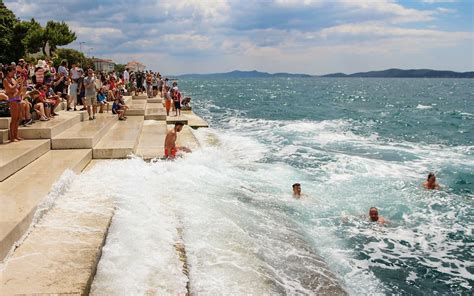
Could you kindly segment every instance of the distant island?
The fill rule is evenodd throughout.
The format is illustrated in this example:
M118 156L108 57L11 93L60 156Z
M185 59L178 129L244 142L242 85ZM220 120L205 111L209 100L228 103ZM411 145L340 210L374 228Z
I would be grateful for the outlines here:
M407 70L399 69L388 69L386 70L378 71L360 72L351 74L337 73L315 76L317 75L286 73L275 73L273 74L265 72L260 72L255 70L251 71L242 71L236 70L231 72L221 73L199 74L187 74L175 76L177 78L200 78L211 79L222 78L226 79L241 78L274 78L278 77L289 78L301 78L320 77L333 78L331 77L340 78L474 78L474 71L468 72L463 72L445 71L426 69L411 69Z
M175 77L182 78L227 78L231 79L232 78L261 78L290 77L295 77L302 78L314 77L314 76L306 74L279 73L272 74L265 72L260 72L255 70L251 71L243 71L235 70L235 71L223 73L199 74L186 74L177 76Z
M390 69L379 71L360 72L351 74L340 73L336 73L319 76L320 77L356 77L385 78L474 78L474 72L465 72L443 71L427 69L410 69L408 70L398 69Z

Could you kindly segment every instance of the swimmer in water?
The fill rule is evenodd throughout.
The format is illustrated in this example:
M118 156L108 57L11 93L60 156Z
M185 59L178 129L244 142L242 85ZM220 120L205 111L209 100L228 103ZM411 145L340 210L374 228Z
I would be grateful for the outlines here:
M295 183L292 185L293 193L293 197L297 199L299 199L301 196L301 185L299 183Z
M437 183L436 182L436 177L434 173L430 172L428 175L427 179L428 180L423 183L423 187L426 189L433 190L439 190L440 188L439 184Z
M382 225L386 223L386 220L381 216L379 216L378 211L379 210L375 207L371 207L369 210L369 220L372 222L377 222Z

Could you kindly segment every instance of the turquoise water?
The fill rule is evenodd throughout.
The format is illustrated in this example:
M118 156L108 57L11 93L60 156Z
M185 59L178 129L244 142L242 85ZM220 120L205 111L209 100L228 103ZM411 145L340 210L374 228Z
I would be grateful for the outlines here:
M264 251L253 249L254 255L274 269L285 264L281 259L294 245L290 243L275 244L282 228L294 227L327 263L351 295L399 294L426 295L470 295L474 283L473 240L474 224L474 81L465 79L283 79L180 80L179 85L184 94L192 96L194 110L211 123L210 131L197 131L198 138L207 139L212 132L225 150L216 152L211 174L219 184L206 183L205 196L215 196L213 208L203 204L200 210L213 211L219 208L219 217L242 227L247 235L240 239L260 241ZM385 227L369 224L361 217L372 206L378 207L381 215L391 222ZM430 192L420 188L429 171L435 171L443 190ZM290 198L292 182L301 182L305 198L297 203ZM205 158L188 160L189 165L203 169ZM190 256L192 260L194 244L190 243ZM293 226L277 221L291 221ZM287 278L295 275L284 271ZM205 249L213 247L210 240ZM226 155L232 159L224 162ZM240 211L231 211L234 206Z

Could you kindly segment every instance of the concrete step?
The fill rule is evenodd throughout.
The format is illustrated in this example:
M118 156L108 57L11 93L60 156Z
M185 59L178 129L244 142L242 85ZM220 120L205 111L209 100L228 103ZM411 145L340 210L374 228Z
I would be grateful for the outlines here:
M50 139L56 136L81 121L83 115L79 112L70 112L62 111L57 113L60 115L48 121L39 121L35 122L32 126L19 128L19 136L25 139Z
M208 123L203 119L190 110L182 110L181 115L182 117L187 119L188 121L188 125L193 128L209 127Z
M166 119L166 111L163 107L161 103L147 103L145 110L145 120L161 120L165 121Z
M163 99L162 101L161 97L157 97L153 98L149 98L147 99L147 103L158 103L162 104L163 103Z
M130 105L132 101L132 96L123 96L123 99L126 105Z
M144 116L133 116L124 121L118 121L99 142L93 149L93 159L125 158L129 155L135 152L135 149L138 143L144 120Z
M164 121L146 120L145 119L142 130L136 150L135 154L145 159L159 158L163 158L164 154L164 142L167 132L167 126Z
M132 101L130 105L129 104L130 109L126 111L126 116L144 116L147 103L146 100L136 100Z
M18 171L42 155L46 153L50 150L50 140L24 140L24 141L8 143L0 146L0 181L4 181L4 180Z
M177 122L181 122L186 125L188 124L188 118L182 115L180 116L167 116L166 119L166 123L169 124L175 124ZM172 111L170 111L170 114L172 114Z
M10 130L6 129L0 129L0 144L5 143L9 141L8 136L9 138L8 131Z
M140 95L136 95L132 96L132 99L135 100L147 100L148 98L146 94L142 94Z
M87 120L80 122L53 138L51 142L52 149L90 149L94 147L113 125L117 120L117 116L110 113L104 113L100 114L96 114L96 120Z
M88 295L95 275L110 224L114 211L114 204L112 199L98 196L80 200L82 207L80 211L68 205L78 203L77 196L66 192L53 208L48 211L35 226L23 242L6 261L3 268L0 272L0 295Z
M9 129L10 122L11 118L9 117L0 117L0 129Z
M78 174L86 166L91 159L92 155L90 148L80 150L52 150L46 153L4 181L0 183L0 260L2 260L16 241L19 240L28 228L38 205L48 193L53 185L63 173L66 169L70 169Z

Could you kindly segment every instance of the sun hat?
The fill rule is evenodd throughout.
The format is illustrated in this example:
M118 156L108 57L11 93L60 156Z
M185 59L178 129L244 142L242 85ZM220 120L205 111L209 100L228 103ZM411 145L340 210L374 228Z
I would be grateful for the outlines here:
M44 68L46 66L46 62L45 61L40 59L41 60L38 60L36 67L39 67Z

